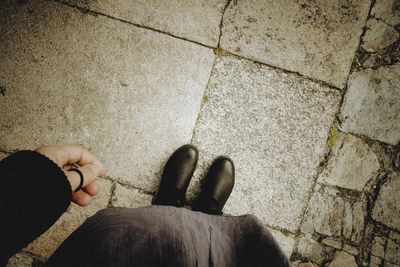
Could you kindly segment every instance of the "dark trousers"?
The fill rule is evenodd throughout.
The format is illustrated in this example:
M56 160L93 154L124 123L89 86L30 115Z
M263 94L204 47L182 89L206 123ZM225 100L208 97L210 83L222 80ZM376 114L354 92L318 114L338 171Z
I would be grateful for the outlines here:
M214 216L179 208L164 206L153 206L139 209L119 208L111 208L100 211L89 219L72 234L56 251L47 262L47 266L189 266L275 266L289 266L288 260L271 234L254 215L235 216Z

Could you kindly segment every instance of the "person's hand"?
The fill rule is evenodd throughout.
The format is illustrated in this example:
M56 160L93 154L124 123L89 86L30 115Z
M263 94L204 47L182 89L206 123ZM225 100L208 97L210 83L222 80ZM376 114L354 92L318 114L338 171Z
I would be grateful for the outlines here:
M79 186L80 181L80 177L78 173L74 171L67 171L75 164L79 166L79 169L82 173L84 177L84 182L81 190L77 192L73 193L73 202L81 206L85 206L89 205L93 197L101 190L96 180L97 176L106 176L106 170L103 164L84 148L80 146L70 145L51 145L49 146L42 146L34 150L46 156L57 164L64 172L71 186L72 192Z

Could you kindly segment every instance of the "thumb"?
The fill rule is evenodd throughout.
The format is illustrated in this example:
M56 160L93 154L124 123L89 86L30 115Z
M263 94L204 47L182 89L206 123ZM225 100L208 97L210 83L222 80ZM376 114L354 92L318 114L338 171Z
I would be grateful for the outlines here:
M83 176L83 183L82 187L84 187L91 183L99 176L104 174L104 171L100 165L94 163L90 163L90 164L85 165L78 168L81 172ZM70 182L72 191L75 191L78 187L80 183L81 179L79 173L75 171L65 170L64 171L65 175L66 174L67 178Z

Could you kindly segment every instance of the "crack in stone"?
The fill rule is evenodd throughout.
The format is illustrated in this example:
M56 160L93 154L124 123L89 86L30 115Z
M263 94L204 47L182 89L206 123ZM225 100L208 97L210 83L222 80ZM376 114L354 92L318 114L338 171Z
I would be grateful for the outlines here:
M113 199L115 195L115 191L117 183L118 182L112 182L112 184L110 190L110 196L107 204L107 208L110 208L114 206L112 204L113 200Z
M208 89L210 82L211 84L211 79L213 75L216 63L217 63L218 58L219 57L215 56L208 80L202 95L201 102L198 114L195 122L190 140L190 144L193 144L193 141L195 137L196 128L200 117L200 114L202 110L202 108L205 102L208 101L207 93L207 87Z
M356 61L359 65L358 60L358 56L357 58L358 53L362 47L361 48L362 42L362 41L368 29L366 25L367 25L368 20L372 17L371 13L374 5L375 5L376 0L372 0L370 6L367 17L366 18L363 29L363 31L359 39L359 42L356 50L354 54L353 61L345 83L347 88L347 86L350 75L353 71L355 68Z
M0 86L0 95L5 96L7 89L5 86L1 85Z
M232 0L228 0L225 5L223 9L223 10L220 22L219 27L220 32L217 45L217 48L220 48L220 42L222 34L222 30L224 17L226 11Z
M84 13L86 13L91 15L98 16L99 15L125 23L132 25L136 27L145 29L160 33L185 41L199 45L208 48L213 48L213 47L196 41L190 40L186 38L175 35L169 32L165 32L154 28L142 25L135 23L119 18L100 12L91 10L89 8L81 7L80 6L68 3L61 0L52 0L55 2L78 10Z
M175 35L171 33L162 31L157 29L145 26L128 21L118 18L99 12L95 11L65 2L61 0L52 0L55 2L60 4L65 5L78 10L84 13L90 14L95 16L99 15L125 23L132 25L136 27L149 30L163 34L185 41L199 45L206 48L212 49L219 48L219 40L218 42L218 46L216 47L209 46L186 38ZM325 86L330 89L335 90L341 91L343 90L333 85L323 81L302 74L298 72L288 70L277 67L278 66L269 65L265 63L257 61L251 58L246 57L236 54L232 51L228 51L231 55L239 58L251 61L258 64L282 71L285 73L293 74L298 76ZM229 4L232 0L228 0ZM221 33L219 37L221 37Z

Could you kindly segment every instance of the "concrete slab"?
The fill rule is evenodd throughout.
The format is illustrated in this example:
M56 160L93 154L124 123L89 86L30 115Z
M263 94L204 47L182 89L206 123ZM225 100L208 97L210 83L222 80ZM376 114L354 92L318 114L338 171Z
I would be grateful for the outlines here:
M383 22L379 20L373 19L369 19L366 25L367 29L363 38L361 47L365 49L366 51L371 52L381 52L387 47L391 45L399 39L400 33L397 32L394 27L390 26Z
M374 5L371 11L371 15L384 21L384 22L393 26L395 26L400 23L400 14L399 1L397 0L376 0Z
M362 48L369 52L382 52L386 48L394 43L400 37L400 33L396 31L394 27L390 26L383 22L379 20L373 19L368 19L366 26L367 30L366 31L362 41Z
M200 1L194 0L187 0L183 1L177 0L167 1L159 0L135 1L113 0L99 0L95 1L79 0L66 0L65 2L94 11L102 13L140 25L148 27L180 37L210 46L216 47L220 33L220 23L224 9L228 0L204 0Z
M390 227L400 230L400 222L399 218L400 206L400 197L398 193L400 189L400 173L394 172L388 176L387 180L380 189L379 195L376 201L374 206L372 215L374 219Z
M8 264L7 263L6 267L29 267L36 266L35 264L34 266L34 261L32 257L28 254L23 252L19 252L21 253L18 253L9 259Z
M342 251L338 251L337 253L336 251L334 258L330 264L329 263L328 267L341 267L345 266L350 267L357 267L358 265L355 260L354 256L348 253Z
M72 203L70 210L64 213L53 226L37 239L27 246L24 250L39 256L42 258L47 259L66 238L76 229L89 217L93 215L98 211L107 207L111 195L110 191L111 187L111 182L100 179L98 180L101 190L89 206L85 207L81 207Z
M143 193L136 189L132 188L128 188L117 183L114 193L112 197L111 204L114 208L115 207L140 208L141 207L151 206L151 203L153 196L148 194Z
M324 169L319 175L318 182L326 184L354 190L363 191L366 183L371 179L377 176L380 165L377 157L374 153L363 140L348 134L343 134L339 133L331 151L331 155Z
M313 239L309 236L303 236L299 238L297 249L297 252L302 255L306 257L314 262L318 263L317 267L318 266L321 266L324 259L326 255L326 251L324 247L319 243ZM304 265L308 267L311 266L309 265Z
M354 242L360 242L362 237L365 223L364 220L365 214L364 199L350 203L346 198L341 198L338 190L330 188L317 184L316 189L310 200L300 230L304 233L313 235L312 234L318 233L324 236L334 237L340 239L343 237Z
M368 69L353 73L349 79L348 89L344 98L339 117L341 122L340 127L342 131L365 135L372 139L381 141L395 146L400 140L400 63L393 66L381 67L375 70Z
M224 16L221 40L221 47L235 53L258 61L302 74L328 83L340 88L344 87L355 53L359 44L359 39L369 11L370 1L354 0L345 2L325 0L313 1L298 0L294 1L286 0L282 1L266 0L268 1L249 0L247 1L232 1L226 11Z
M205 95L192 143L199 147L200 155L196 176L192 181L189 196L193 199L200 185L200 180L213 158L220 155L226 155L232 158L236 165L236 185L225 209L226 213L235 215L250 213L257 215L264 223L293 231L297 230L318 165L323 156L328 132L339 104L340 96L338 91L300 77L251 62L233 57L219 57L216 61Z
M294 236L290 235L286 235L281 232L277 230L269 229L272 234L277 241L280 246L287 257L290 258L293 252L294 247L295 243L295 239Z
M190 140L200 106L203 93L211 71L214 55L211 49L102 16L94 16L62 4L48 1L30 1L24 5L14 5L0 10L0 85L8 89L1 97L0 122L0 147L8 150L17 149L32 149L42 144L63 143L73 143L82 144L100 158L108 168L111 177L150 191L155 191L158 184L159 173L165 161L174 150Z
M341 198L337 197L337 191L325 190L324 189L314 192L309 202L304 218L301 228L300 228L302 232L309 234L316 232L325 236L340 237L343 223L342 213L343 214L345 206L345 202Z

